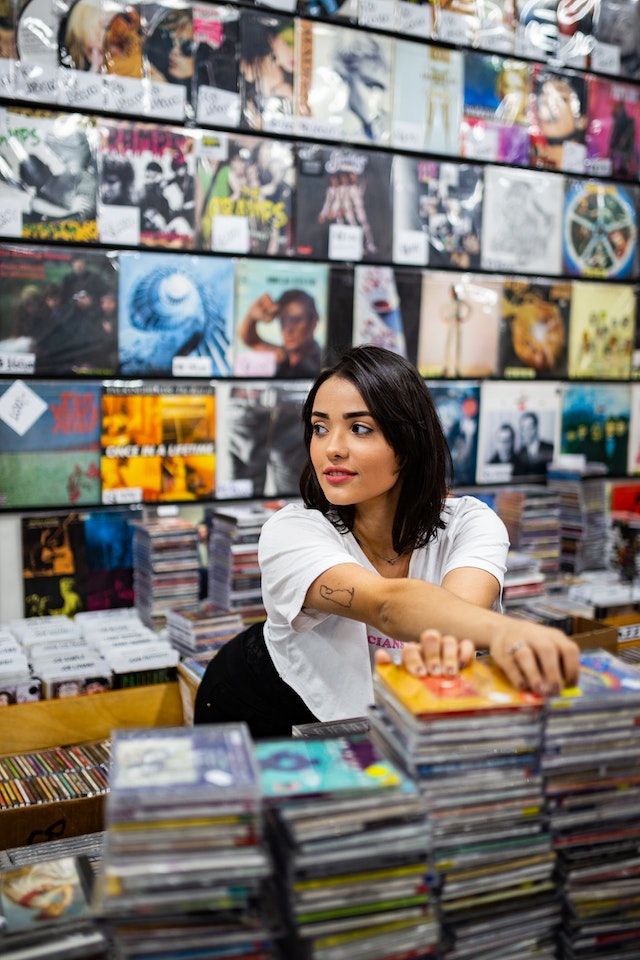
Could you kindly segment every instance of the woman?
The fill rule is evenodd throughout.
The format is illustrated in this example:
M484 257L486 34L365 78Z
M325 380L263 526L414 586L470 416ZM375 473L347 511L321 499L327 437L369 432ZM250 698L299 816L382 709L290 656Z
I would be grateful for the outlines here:
M320 374L302 407L308 460L300 482L304 506L291 504L278 511L263 527L258 550L267 623L253 626L223 647L208 667L196 698L195 723L245 719L254 737L287 735L293 723L335 720L365 714L373 699L371 661L377 648L379 659L389 659L388 649L395 646L406 668L415 675L456 674L473 656L475 646L487 648L514 685L544 694L558 691L564 682L575 682L578 671L578 647L560 631L504 616L498 612L508 544L505 528L495 513L473 497L447 498L450 455L433 401L416 368L397 354L379 347L363 346L350 349L336 365Z

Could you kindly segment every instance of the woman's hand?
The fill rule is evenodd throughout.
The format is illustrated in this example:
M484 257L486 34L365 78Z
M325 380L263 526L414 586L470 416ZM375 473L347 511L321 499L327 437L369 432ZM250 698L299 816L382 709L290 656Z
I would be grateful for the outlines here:
M402 649L402 664L408 672L415 676L454 676L473 659L475 648L473 641L466 639L459 641L454 636L442 634L434 629L427 629L421 635L418 643L406 643ZM376 663L391 663L391 657L385 650L379 650L375 656Z
M517 689L529 689L542 696L554 696L559 694L564 686L576 685L579 672L579 646L560 630L542 626L526 620L504 617L504 627L497 632L490 645L490 652L494 661L503 671Z

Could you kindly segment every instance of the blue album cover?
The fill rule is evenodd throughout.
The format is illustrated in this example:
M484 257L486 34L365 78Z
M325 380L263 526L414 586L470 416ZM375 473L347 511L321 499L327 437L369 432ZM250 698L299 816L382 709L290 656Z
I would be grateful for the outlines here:
M436 407L453 460L453 484L457 486L475 483L480 399L480 386L478 382L464 381L445 382L426 382Z
M234 308L234 263L233 259L142 252L121 254L120 261L119 304L119 344L121 372L125 375L180 375L214 377L230 375L231 369L230 351Z
M549 701L549 706L552 711L563 712L570 708L578 710L597 709L604 709L605 703L622 708L626 701L631 701L634 705L640 703L640 668L626 662L603 648L580 652L580 674L576 687L565 688L560 696Z
M583 454L587 462L603 463L610 475L621 476L626 475L631 403L630 384L590 384L566 384L562 392L561 427L559 454Z
M0 508L59 506L100 503L100 384L86 381L26 382L16 380L0 384Z
M638 273L637 207L639 196L637 187L601 181L570 178L566 184L563 224L563 256L565 271L574 276L609 278L637 277Z

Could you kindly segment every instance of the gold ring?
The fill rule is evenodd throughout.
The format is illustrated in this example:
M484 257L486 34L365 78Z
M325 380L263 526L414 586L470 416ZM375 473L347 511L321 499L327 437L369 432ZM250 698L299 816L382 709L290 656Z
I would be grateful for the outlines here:
M515 655L519 650L528 646L526 642L521 640L516 642L505 651L505 655Z

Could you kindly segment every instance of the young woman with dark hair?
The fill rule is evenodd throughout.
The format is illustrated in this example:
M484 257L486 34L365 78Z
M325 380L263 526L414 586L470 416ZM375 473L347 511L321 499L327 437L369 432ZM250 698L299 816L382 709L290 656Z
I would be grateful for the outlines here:
M449 497L450 456L434 403L416 368L398 355L377 346L352 347L333 368L324 371L315 381L302 410L308 460L300 480L303 503L286 505L265 523L260 537L259 558L267 622L252 626L222 648L207 669L196 698L195 723L245 720L255 738L290 734L293 723L336 720L365 714L373 701L372 660L397 658L412 674L453 675L473 657L476 648L488 649L514 685L548 695L578 678L578 646L560 631L502 615L500 600L508 547L505 525L489 507L472 496Z

